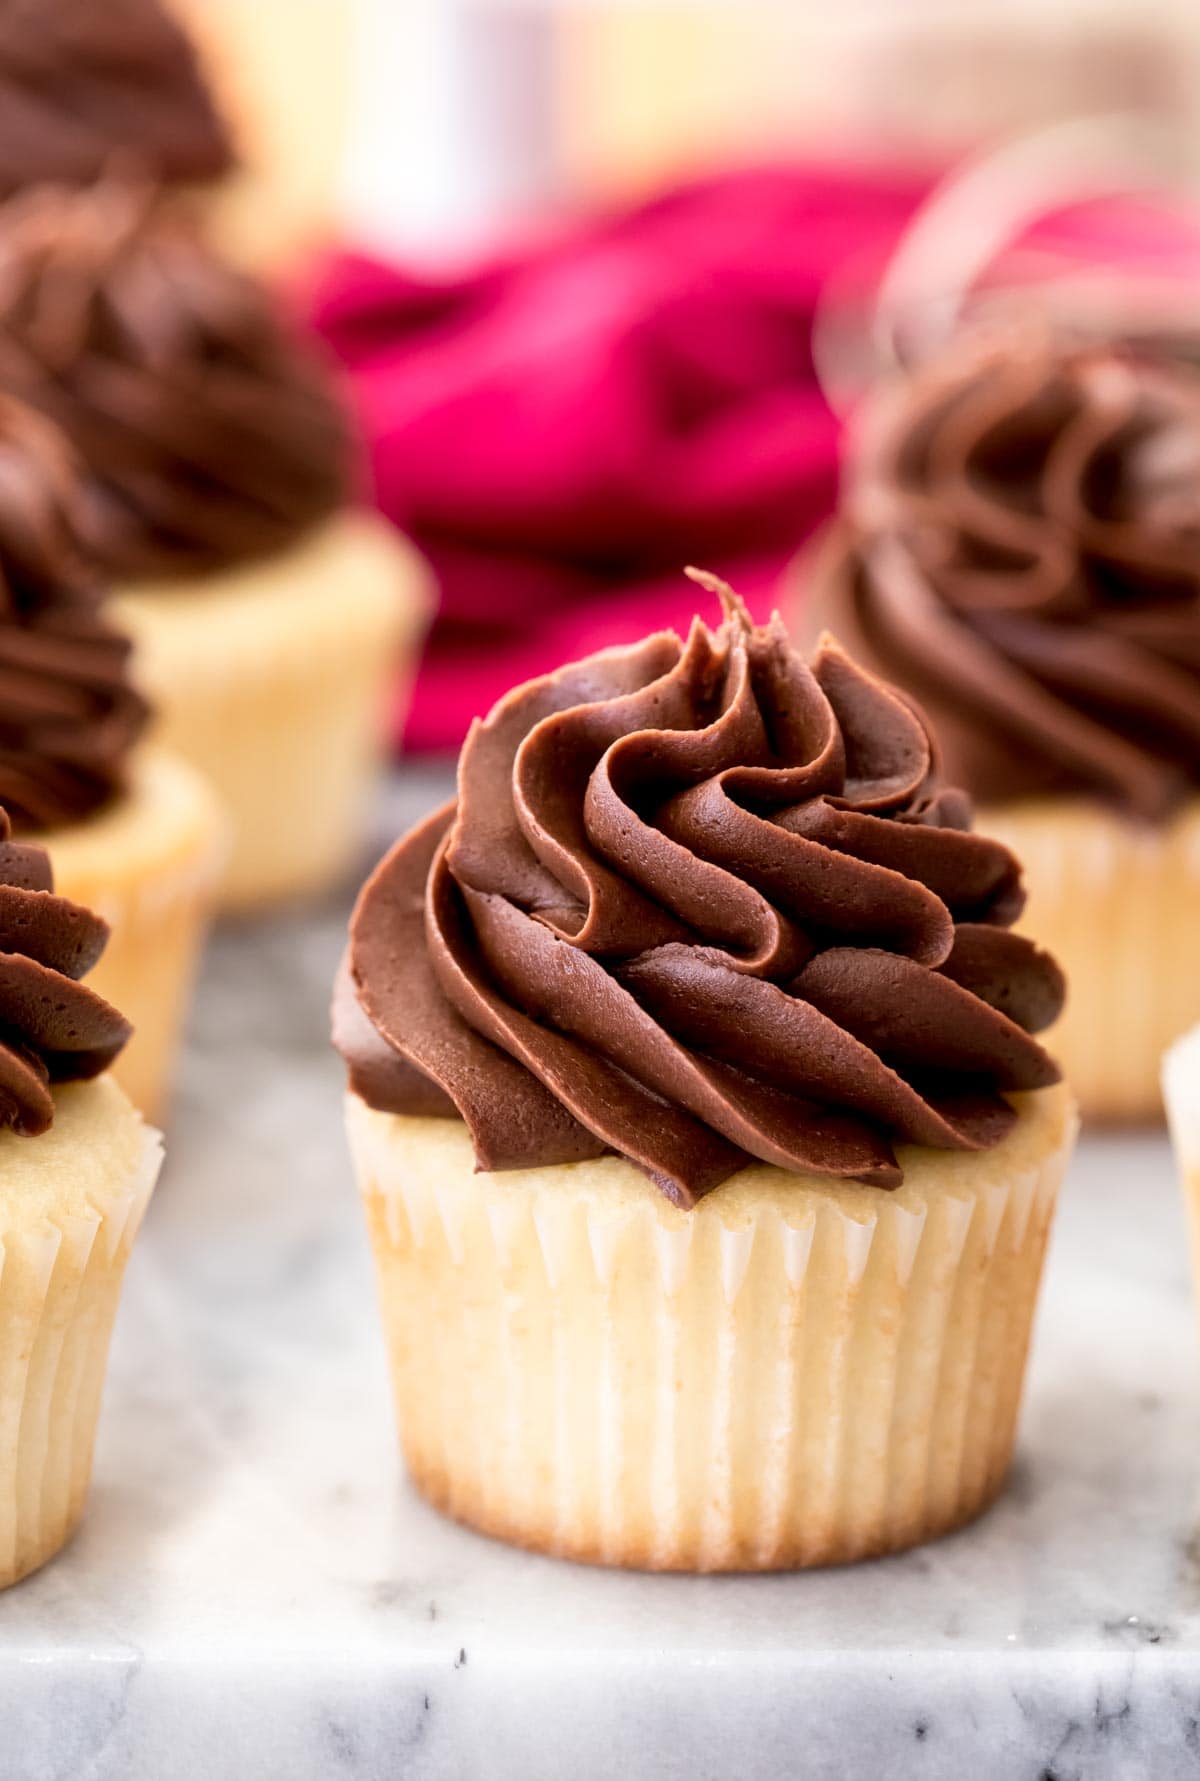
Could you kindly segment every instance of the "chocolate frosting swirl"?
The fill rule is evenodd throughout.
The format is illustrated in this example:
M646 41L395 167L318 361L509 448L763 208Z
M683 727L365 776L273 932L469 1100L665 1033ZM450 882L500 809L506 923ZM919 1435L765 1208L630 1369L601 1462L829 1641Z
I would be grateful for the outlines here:
M0 195L39 181L84 183L98 176L114 149L134 152L150 173L174 181L211 180L229 171L235 162L232 147L201 74L194 50L183 30L157 0L0 0Z
M91 549L113 579L170 578L197 574L283 550L338 507L347 496L351 454L349 428L323 360L285 325L262 285L214 258L194 232L146 187L111 178L84 190L47 187L26 194L0 211L0 382L60 424L87 469L95 513Z
M1018 864L1002 845L971 833L964 796L941 786L929 731L915 706L861 670L828 638L806 666L777 620L758 630L727 589L728 620L716 634L697 619L685 644L671 632L591 658L513 691L467 737L456 799L396 845L365 886L353 917L347 971L335 1002L335 1039L348 1062L351 1087L376 1109L462 1115L483 1169L507 1169L622 1153L684 1207L751 1160L892 1186L901 1180L896 1141L974 1150L995 1143L1016 1117L1006 1095L1057 1081L1057 1069L1030 1034L1054 1020L1064 989L1056 965L1008 928L1022 905Z
M97 586L79 545L82 492L65 444L51 424L13 399L0 396L0 802L19 831L50 829L83 818L124 788L128 756L148 717L148 708L127 678L131 644L102 617Z
M0 808L0 1125L34 1136L49 1128L55 1113L50 1084L96 1077L108 1067L130 1037L131 1027L122 1015L79 981L99 959L108 938L108 925L87 909L54 894L50 859L42 847L11 841L8 815Z
M945 751L948 772L981 801L1058 793L1097 795L1140 817L1162 819L1200 779L1200 372L1145 342L1082 347L1042 333L975 340L882 390L866 407L847 469L843 508L815 568L808 619L812 634L831 624L860 658L914 690L927 706Z

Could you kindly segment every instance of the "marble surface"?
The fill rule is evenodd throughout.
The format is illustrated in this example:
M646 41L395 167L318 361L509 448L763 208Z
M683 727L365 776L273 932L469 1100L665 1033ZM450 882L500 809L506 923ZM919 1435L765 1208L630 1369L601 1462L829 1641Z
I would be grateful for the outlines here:
M591 1572L507 1550L443 1522L414 1498L399 1475L364 1236L340 1132L340 1073L325 1044L325 1006L346 908L337 900L317 913L228 928L215 941L198 1004L165 1176L132 1267L115 1350L89 1519L74 1547L43 1574L0 1598L0 1775L7 1781L395 1781L523 1781L913 1776L1104 1780L1200 1774L1200 1376L1180 1209L1164 1140L1128 1137L1085 1143L1069 1181L1049 1266L1017 1466L1008 1492L984 1522L929 1549L856 1569L777 1578L655 1578ZM407 820L442 790L436 773L397 786L385 823Z

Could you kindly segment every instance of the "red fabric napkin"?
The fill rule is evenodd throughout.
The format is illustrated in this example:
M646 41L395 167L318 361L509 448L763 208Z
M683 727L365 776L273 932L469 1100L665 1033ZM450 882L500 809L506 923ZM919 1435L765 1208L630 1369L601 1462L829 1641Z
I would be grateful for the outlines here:
M346 255L323 270L314 310L317 325L349 371L369 448L378 503L432 559L441 600L404 733L410 748L455 748L471 719L514 683L606 644L629 641L662 624L685 629L697 597L680 568L692 561L728 577L761 612L788 557L833 506L838 428L813 375L812 330L817 306L834 274L841 301L870 289L931 182L927 175L821 168L749 171L695 183L627 213L566 228L554 238L445 282ZM1100 227L1093 207L1052 229L1056 247L1087 256L1100 234L1119 255L1152 259L1162 252L1163 230L1109 215Z

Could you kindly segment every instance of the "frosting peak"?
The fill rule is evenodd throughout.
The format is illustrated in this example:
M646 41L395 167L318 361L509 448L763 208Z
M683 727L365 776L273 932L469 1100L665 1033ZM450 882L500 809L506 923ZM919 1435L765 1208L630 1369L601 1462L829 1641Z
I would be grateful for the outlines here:
M216 259L193 231L146 186L110 177L82 190L47 186L24 194L0 210L0 382L61 425L87 471L93 508L91 550L109 578L134 579L196 574L284 549L346 498L350 458L349 429L324 363L279 317L264 286Z
M1043 332L962 342L956 352L892 383L867 403L847 469L842 511L815 571L810 623L833 624L861 658L914 688L932 714L953 776L983 801L1061 791L1099 795L1139 815L1159 819L1200 780L1200 372L1147 343L1076 346Z
M806 665L777 620L759 629L726 589L726 621L715 633L697 619L685 643L671 632L600 654L515 690L473 727L460 759L458 799L397 844L367 884L357 906L335 1024L354 1087L376 1108L461 1114L488 1170L562 1162L615 1151L631 1159L674 1201L686 1206L752 1159L892 1186L901 1180L896 1141L975 1149L995 1142L1015 1117L1004 1094L1054 1082L1057 1070L1030 1034L1055 1018L1063 995L1057 967L1008 927L1022 905L1018 866L1002 845L970 833L966 799L942 786L929 730L911 702L858 668L829 637Z
M124 1017L79 981L100 957L108 936L107 925L88 910L54 894L50 859L41 847L11 841L8 817L0 808L0 1125L32 1137L48 1129L54 1117L53 1083L94 1077L106 1069L127 1042L131 1029Z
M102 617L97 586L80 547L83 494L64 442L50 423L12 398L0 397L0 802L19 831L47 829L82 818L124 788L126 760L148 717L147 707L128 679L130 643Z

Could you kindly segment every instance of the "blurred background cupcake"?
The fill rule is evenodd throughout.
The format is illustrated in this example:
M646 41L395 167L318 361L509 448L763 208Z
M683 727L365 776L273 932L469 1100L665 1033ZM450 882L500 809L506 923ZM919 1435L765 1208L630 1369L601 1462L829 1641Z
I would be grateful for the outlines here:
M1026 922L1063 960L1072 991L1055 1044L1086 1111L1099 1118L1156 1117L1161 1053L1200 1013L1200 598L1200 373L1161 342L1088 344L1034 320L967 336L943 355L888 381L863 404L846 464L841 515L807 573L801 625L814 633L827 625L865 659L909 688L929 709L945 749L947 772L978 800L980 827L1008 842L1025 862L1029 896Z
M223 863L227 828L217 802L203 778L173 753L142 743L150 708L130 680L130 643L102 611L97 577L79 549L83 493L66 445L51 423L10 397L0 398L0 799L18 836L34 835L49 849L61 894L96 911L111 929L110 942L92 978L99 992L126 1010L138 1033L115 1065L118 1078L144 1113L160 1118L169 1089L180 1031Z
M0 218L0 382L59 423L85 467L91 510L89 552L115 593L115 615L135 640L139 679L159 708L159 738L203 771L222 796L235 828L223 898L239 908L325 887L348 867L362 838L366 802L382 746L382 705L425 616L425 579L420 561L386 522L352 501L353 440L330 375L256 282L220 261L150 187L108 178L89 188L43 187L14 199Z
M348 128L354 37L354 7L328 0L105 0L102 6L87 0L8 0L0 9L0 193L44 182L90 184L115 158L163 184L192 211L208 238L240 261L260 267L284 265L330 241L335 233L340 165Z

